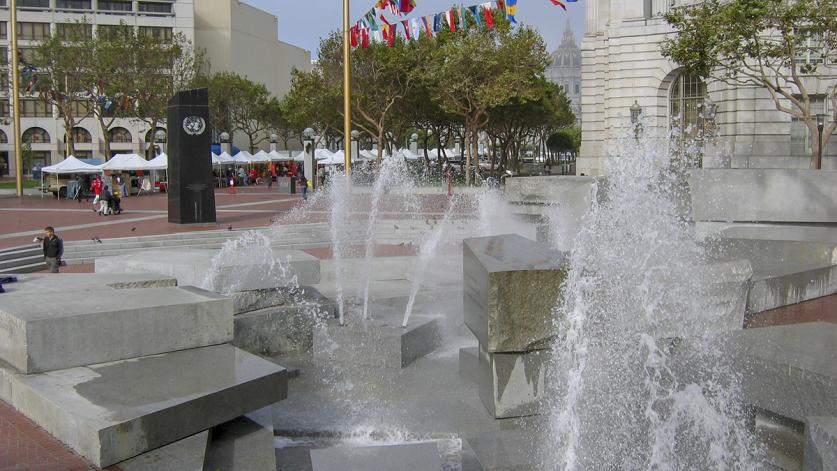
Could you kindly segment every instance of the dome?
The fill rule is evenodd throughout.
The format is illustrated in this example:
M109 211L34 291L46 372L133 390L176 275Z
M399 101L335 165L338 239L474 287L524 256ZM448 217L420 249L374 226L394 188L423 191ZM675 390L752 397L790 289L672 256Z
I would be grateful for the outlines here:
M575 41L575 39L568 19L567 21L561 45L551 55L552 67L579 67L581 63L581 55L580 50Z

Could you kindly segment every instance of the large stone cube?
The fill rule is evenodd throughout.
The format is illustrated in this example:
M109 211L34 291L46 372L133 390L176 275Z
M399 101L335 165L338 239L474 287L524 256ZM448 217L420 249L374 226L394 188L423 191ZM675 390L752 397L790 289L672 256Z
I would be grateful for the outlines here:
M550 364L551 350L539 350L522 353L492 353L480 348L476 374L479 396L489 413L496 419L529 416L543 413L549 385L547 381ZM470 353L466 348L460 351L460 365L473 365L467 358Z
M554 321L554 310L559 298L560 287L566 276L567 258L565 254L551 249L545 245L514 234L489 237L466 239L463 245L463 275L464 317L465 323L488 352L523 352L544 347L555 334Z

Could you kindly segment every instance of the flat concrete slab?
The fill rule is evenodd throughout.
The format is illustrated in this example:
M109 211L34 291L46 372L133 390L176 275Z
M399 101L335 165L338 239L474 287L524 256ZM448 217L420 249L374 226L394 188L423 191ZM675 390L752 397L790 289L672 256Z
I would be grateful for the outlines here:
M804 461L803 469L806 471L837 471L837 417L810 417L806 422Z
M550 350L539 350L523 353L491 353L480 347L477 373L477 382L480 398L489 413L496 419L530 416L543 413L546 407L545 399L548 395L547 378L551 355Z
M0 357L23 373L37 373L229 342L233 337L232 300L194 287L176 287L63 293L56 292L39 295L22 295L5 298L0 306Z
M565 254L554 250L545 245L515 234L469 239L463 241L463 273L464 319L466 324L488 352L522 352L543 347L555 334L554 309L559 299L560 287L566 276L567 259Z
M229 345L217 345L128 360L31 375L19 374L5 364L0 370L0 397L98 467L106 467L195 434L281 400L287 396L287 380L284 368Z
M337 447L311 451L311 460L313 471L370 471L374 470L399 471L441 471L442 467L440 458L436 446L430 442L413 444L385 446L361 447Z
M403 313L386 309L373 310L374 319L365 320L347 317L345 326L339 326L337 319L328 319L324 326L319 326L314 329L314 354L317 358L360 365L388 368L402 368L427 355L436 350L442 343L441 327L438 317L421 314L412 314L408 328L401 327Z
M463 465L461 471L527 471L542 469L542 465L538 460L537 441L534 437L536 431L526 430L503 430L464 438L462 444Z
M274 447L274 438L271 408L267 407L212 428L212 438L207 450L205 463L203 469L211 471L219 470L226 471L276 471L276 457Z
M203 471L209 432L205 431L183 439L122 462L116 466L122 471Z
M177 286L177 281L174 277L151 273L123 274L85 274L63 273L58 276L51 274L30 274L16 275L19 281L2 285L6 291L3 295L3 299L9 296L18 295L42 295L50 293L68 293L84 291L91 291L154 288L173 287Z
M179 285L188 285L199 286L218 292L229 292L276 288L292 285L308 285L320 283L320 266L318 259L302 251L273 249L272 256L265 254L257 259L245 258L221 262L214 276L210 276L213 266L213 260L220 251L212 249L191 249L189 250L151 250L114 257L105 257L96 259L95 266L96 273L132 273L145 272L160 273L177 278ZM288 269L285 273L281 268L271 264L274 260L285 265Z

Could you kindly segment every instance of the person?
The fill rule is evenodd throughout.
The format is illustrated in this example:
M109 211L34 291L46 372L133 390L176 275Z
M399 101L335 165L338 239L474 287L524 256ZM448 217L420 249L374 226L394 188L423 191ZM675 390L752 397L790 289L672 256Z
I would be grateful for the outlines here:
M300 174L297 178L298 185L300 188L303 200L307 200L308 182L308 181L304 175L304 174L300 173Z
M246 170L242 167L238 167L238 176L240 180L240 184L243 186L247 185L247 174Z
M91 189L94 194L93 207L94 205L94 211L96 211L95 206L100 200L103 187L103 182L100 175L96 175L96 176L91 184Z
M251 185L255 185L258 184L258 179L259 175L258 171L254 168L252 168L249 173L250 183Z
M268 188L271 188L273 183L277 183L277 173L276 166L273 162L270 165L270 180L269 178Z
M110 190L109 186L104 186L100 199L100 206L98 210L99 215L108 215L113 213L114 211L112 204L113 204L113 196Z
M59 273L59 268L61 263L61 259L63 255L63 241L56 235L53 227L49 226L44 228L43 251L44 259L51 273Z
M107 204L109 209L112 214L122 214L121 203L121 198L118 196L109 192L106 192Z

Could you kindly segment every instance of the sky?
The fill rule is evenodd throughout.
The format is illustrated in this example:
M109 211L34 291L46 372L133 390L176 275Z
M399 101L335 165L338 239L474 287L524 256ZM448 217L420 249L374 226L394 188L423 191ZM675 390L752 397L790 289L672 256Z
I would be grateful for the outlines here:
M316 53L320 38L341 27L342 17L342 0L243 0L243 2L269 12L278 17L279 27L279 39L311 51L313 57ZM585 30L585 4L584 0L573 3L566 3L568 10L564 11L547 0L518 0L518 11L516 17L518 22L537 28L544 38L550 53L560 45L567 18L569 18L576 40L579 45ZM416 10L407 17L430 15L450 8L454 5L470 6L488 0L470 0L465 2L453 0L416 0ZM374 6L375 0L351 0L352 22L356 20Z

